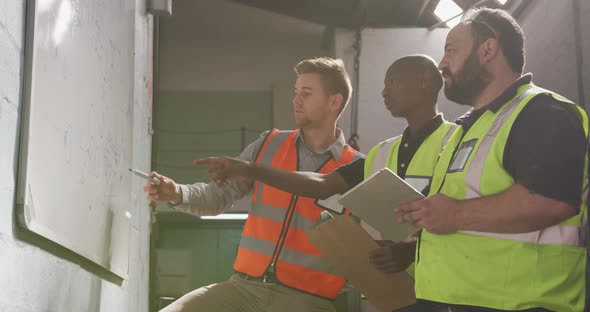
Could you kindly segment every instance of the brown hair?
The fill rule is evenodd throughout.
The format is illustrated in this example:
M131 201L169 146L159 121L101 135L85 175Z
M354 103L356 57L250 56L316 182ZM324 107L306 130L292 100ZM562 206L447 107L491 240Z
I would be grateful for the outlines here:
M324 87L329 94L341 94L343 98L343 102L339 113L342 113L350 99L352 92L352 88L349 76L345 69L343 61L340 59L334 59L327 57L323 57L319 58L309 59L300 62L294 67L294 71L298 76L304 73L315 73L319 74L323 83Z

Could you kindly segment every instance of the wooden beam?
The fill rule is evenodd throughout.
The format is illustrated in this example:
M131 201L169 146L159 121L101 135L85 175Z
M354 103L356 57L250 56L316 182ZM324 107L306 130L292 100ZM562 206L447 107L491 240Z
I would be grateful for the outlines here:
M428 6L432 0L422 0L422 3L420 8L416 16L414 23L416 25L418 25L419 22L424 13L425 10Z

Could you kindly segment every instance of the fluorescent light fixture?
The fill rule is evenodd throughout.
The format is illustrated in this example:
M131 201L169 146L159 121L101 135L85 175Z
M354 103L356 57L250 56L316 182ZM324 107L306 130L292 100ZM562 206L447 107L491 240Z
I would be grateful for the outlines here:
M222 214L215 216L200 216L201 219L208 220L245 220L248 218L248 214L228 213L230 214Z
M446 22L449 27L453 27L458 24L461 20L462 15L463 11L454 1L450 0L441 0L435 9L434 13L441 21L445 21L451 18L454 18Z
M501 4L503 5L508 1L506 0L495 0L497 1Z

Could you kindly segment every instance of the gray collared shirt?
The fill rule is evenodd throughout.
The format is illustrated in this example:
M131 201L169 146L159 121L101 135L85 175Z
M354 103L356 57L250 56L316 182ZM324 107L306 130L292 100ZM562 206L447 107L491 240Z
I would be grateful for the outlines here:
M207 183L197 183L189 185L180 185L182 196L182 203L172 207L179 211L199 216L216 215L222 213L233 206L234 202L252 193L253 180L249 179L242 179L244 180L232 181L226 186L222 187L213 182ZM338 134L334 143L328 149L321 151L315 151L305 143L300 131L294 143L298 145L299 171L316 171L323 164L332 157L339 159L346 144L344 136L341 130L337 129ZM255 161L255 158L263 143L265 138L269 132L267 131L260 135L260 138L246 147L237 158L248 161Z

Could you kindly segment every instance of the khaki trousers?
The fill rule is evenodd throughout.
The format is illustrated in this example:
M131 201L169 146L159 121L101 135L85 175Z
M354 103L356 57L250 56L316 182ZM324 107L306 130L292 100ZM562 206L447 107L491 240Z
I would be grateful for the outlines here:
M235 275L228 281L199 288L185 295L159 312L307 312L336 312L335 308L330 300L311 295L277 284L267 284L257 281L246 280Z

